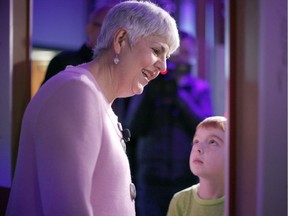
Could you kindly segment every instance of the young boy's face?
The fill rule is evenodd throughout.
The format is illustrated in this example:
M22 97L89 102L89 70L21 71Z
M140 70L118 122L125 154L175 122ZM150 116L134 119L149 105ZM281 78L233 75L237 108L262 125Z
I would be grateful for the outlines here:
M224 158L225 154L225 134L222 130L215 128L198 128L193 139L193 145L192 150L190 156L190 168L193 173L201 178L207 178L211 179L220 177L220 179L224 177L225 162Z

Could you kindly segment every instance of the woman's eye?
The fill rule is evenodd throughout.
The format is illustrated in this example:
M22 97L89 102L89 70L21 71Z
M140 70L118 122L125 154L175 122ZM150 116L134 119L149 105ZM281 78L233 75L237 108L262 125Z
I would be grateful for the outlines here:
M160 50L153 48L152 47L153 53L156 54L154 55L158 57L160 53Z

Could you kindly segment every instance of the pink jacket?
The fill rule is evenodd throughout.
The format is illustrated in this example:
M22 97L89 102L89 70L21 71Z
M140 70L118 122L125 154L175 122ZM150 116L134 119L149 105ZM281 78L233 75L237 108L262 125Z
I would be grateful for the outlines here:
M122 135L117 125L118 119L107 102L93 76L87 71L78 67L68 67L65 71L58 74L43 85L31 101L26 110L23 118L19 148L18 159L7 211L7 216L14 215L30 216L37 215L66 215L127 216L135 216L135 211L133 193L128 159L121 143Z

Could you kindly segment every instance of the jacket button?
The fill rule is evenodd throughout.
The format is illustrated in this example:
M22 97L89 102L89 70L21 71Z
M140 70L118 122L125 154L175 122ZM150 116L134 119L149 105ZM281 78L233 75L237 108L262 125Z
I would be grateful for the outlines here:
M130 183L130 196L132 200L135 200L136 198L136 188L134 184L132 183Z

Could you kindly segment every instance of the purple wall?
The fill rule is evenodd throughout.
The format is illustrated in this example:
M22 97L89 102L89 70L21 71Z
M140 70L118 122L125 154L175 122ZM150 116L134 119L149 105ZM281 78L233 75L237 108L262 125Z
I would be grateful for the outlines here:
M71 0L60 0L62 1L52 0L47 1L43 0L33 0L32 33L32 41L33 47L43 48L60 49L77 49L85 40L85 26L87 17L87 13L89 13L88 6L89 1L77 0L69 1Z

